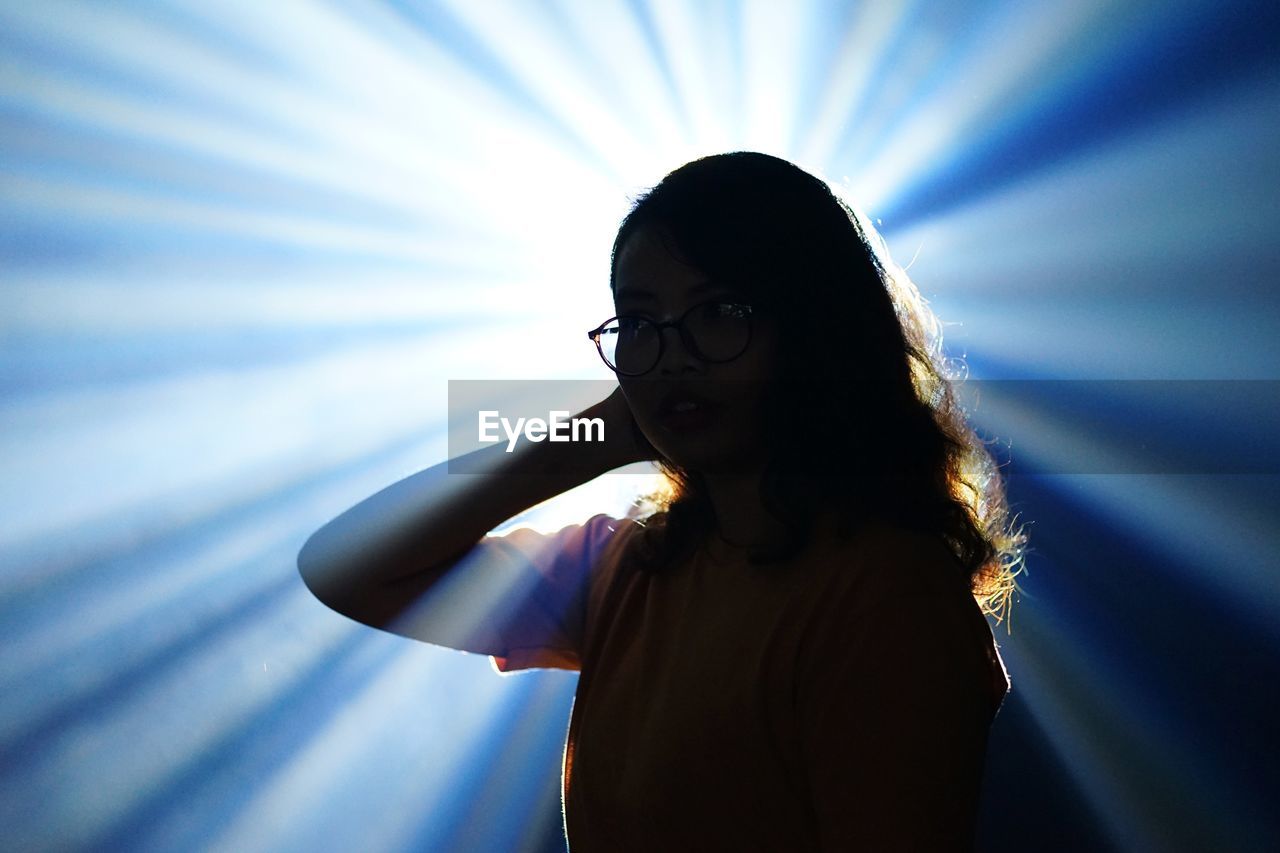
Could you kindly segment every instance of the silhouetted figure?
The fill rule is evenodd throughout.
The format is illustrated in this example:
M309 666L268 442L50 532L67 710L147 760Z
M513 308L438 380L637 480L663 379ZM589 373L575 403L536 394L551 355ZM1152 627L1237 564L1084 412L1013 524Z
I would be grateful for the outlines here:
M484 473L450 476L443 462L372 496L313 534L298 558L304 580L321 601L355 620L417 639L488 655L502 673L541 666L580 670L562 770L565 824L571 851L946 851L971 849L989 725L1010 685L985 617L1006 608L1026 536L1011 525L999 473L951 393L934 316L868 224L818 179L781 158L737 151L681 166L637 201L616 235L610 284L617 316L588 332L620 383L615 393L579 414L605 419L605 442L523 444L512 454L499 444L467 455ZM641 499L625 519L601 513L549 535L522 527L502 537L485 534L537 503L611 470L645 459L657 460L669 488Z

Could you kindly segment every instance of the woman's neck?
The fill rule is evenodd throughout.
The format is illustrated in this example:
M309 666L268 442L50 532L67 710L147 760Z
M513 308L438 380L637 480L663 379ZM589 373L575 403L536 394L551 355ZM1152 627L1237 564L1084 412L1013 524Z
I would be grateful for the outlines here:
M786 531L785 525L765 508L760 496L760 483L764 472L756 470L741 473L704 475L704 482L711 502L716 523L713 535L717 536L724 547L743 549L773 544L781 540Z

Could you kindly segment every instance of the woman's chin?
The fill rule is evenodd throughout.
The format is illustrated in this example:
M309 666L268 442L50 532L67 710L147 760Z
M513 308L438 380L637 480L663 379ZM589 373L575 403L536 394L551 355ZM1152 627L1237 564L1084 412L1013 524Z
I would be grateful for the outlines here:
M721 475L747 472L751 467L750 461L753 457L727 443L724 436L708 433L697 435L662 435L654 445L665 457L684 469L695 472Z

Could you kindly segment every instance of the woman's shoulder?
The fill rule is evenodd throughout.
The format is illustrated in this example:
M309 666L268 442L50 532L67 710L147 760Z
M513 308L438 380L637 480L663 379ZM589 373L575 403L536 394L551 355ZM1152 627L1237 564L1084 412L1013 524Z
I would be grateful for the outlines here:
M602 512L550 532L527 525L515 527L498 535L489 534L473 552L470 559L480 559L496 553L508 556L518 566L531 567L548 582L569 587L588 582L595 585L601 575L610 575L639 527L634 520Z
M962 564L939 535L879 520L865 524L845 538L832 538L826 549L830 559L824 561L824 582L816 592L827 631L840 638L851 633L855 638L876 637L877 655L908 642L961 655L974 666L994 713L1012 685L990 628L973 594Z

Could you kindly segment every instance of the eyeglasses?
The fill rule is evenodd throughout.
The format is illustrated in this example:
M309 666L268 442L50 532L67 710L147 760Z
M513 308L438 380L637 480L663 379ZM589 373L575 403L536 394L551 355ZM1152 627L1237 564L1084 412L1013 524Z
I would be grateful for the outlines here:
M750 344L752 307L744 304L714 300L692 306L677 321L657 322L638 315L625 315L612 318L587 333L608 367L620 375L637 376L647 373L660 362L665 345L664 328L676 327L686 348L701 360L718 363L730 361L740 356Z

